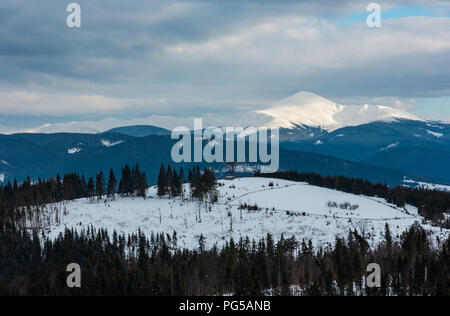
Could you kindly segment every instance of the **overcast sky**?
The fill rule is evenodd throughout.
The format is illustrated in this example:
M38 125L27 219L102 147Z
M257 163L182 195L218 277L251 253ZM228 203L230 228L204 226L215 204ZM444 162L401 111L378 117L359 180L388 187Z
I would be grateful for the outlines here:
M81 29L66 27L66 6L72 1L52 0L15 0L0 2L0 126L30 127L52 122L101 119L105 117L132 118L155 114L185 116L205 113L222 113L240 109L257 109L300 91L309 91L344 104L381 104L399 107L431 119L450 120L450 2L442 0L405 0L378 1L382 10L381 29L369 29L366 24L366 7L372 1L231 0L132 0L128 1L106 0L77 0L81 7Z

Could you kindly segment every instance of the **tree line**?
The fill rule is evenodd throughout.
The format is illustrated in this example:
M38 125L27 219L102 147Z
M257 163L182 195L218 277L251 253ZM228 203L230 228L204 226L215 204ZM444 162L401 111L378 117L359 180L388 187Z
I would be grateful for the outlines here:
M214 169L210 168L205 168L202 172L198 166L194 166L192 170L190 169L188 172L187 182L189 183L190 195L192 199L204 200L207 199L212 202L216 202L218 197L216 188L217 186L217 182ZM157 184L157 195L160 197L167 195L170 197L176 197L184 194L183 185L185 183L184 172L182 168L178 172L169 165L166 167L162 164L158 175Z
M137 165L132 168L128 164L122 168L120 182L116 177L112 168L107 181L103 171L96 173L95 177L90 177L87 181L83 174L73 173L65 174L62 178L58 175L54 178L43 180L39 178L35 183L29 178L19 185L16 179L13 183L9 182L4 186L0 186L0 206L8 210L8 215L15 222L33 229L41 229L49 226L51 222L58 223L65 211L64 205L60 206L54 204L81 198L89 198L91 202L103 200L114 200L118 193L123 197L137 197L146 198L148 186L146 174ZM194 167L188 174L189 186L183 186L186 182L183 169L177 170L168 164L167 168L161 164L157 185L157 194L161 197L168 195L170 199L181 196L185 199L187 194L193 200L195 199L204 204L207 210L211 209L211 204L217 201L217 182L213 169L205 169L201 172L199 167ZM201 222L201 209L198 216Z
M224 294L247 295L420 295L450 295L449 239L440 241L432 248L426 232L420 225L414 225L395 242L388 225L385 230L383 242L371 249L366 237L350 230L346 238L336 237L335 244L314 248L312 241L281 237L277 241L270 234L260 240L239 239L226 242L223 247L214 246L207 250L205 237L200 236L198 249L185 249L178 246L176 231L171 235L159 234L147 236L140 232L126 236L104 230L67 230L56 239L47 239L42 231L33 230L23 224L23 219L35 215L36 211L31 206L83 197L102 198L119 193L124 196L139 196L147 186L144 180L145 174L137 167L124 166L120 182L111 171L107 182L101 172L86 181L83 175L72 173L51 180L26 181L22 184L12 183L0 188L0 295L220 295ZM340 177L321 177L315 174L303 175L286 173L278 176L358 194L388 196L390 189L382 185ZM213 169L201 170L197 167L187 173L192 198L208 200L216 189L217 183ZM366 288L363 279L368 263L380 263L382 274L381 288ZM163 168L164 194L175 195L171 188L180 186L176 179L183 183L183 170L176 171L169 166ZM67 264L77 262L82 268L82 288L70 289L66 286Z
M403 207L407 204L417 207L420 215L429 220L435 225L449 229L450 227L450 219L445 217L444 213L450 213L450 192L406 187L407 186L398 186L391 188L385 184L377 183L375 184L369 181L356 178L352 178L341 176L325 176L315 173L300 173L297 171L279 171L272 174L262 174L258 172L254 173L256 177L267 177L295 181L306 182L312 185L318 186L359 195L374 196L383 198L389 203L395 204L399 207Z
M197 249L183 249L178 246L176 231L171 235L158 234L147 237L141 231L127 236L91 228L81 231L67 230L54 240L46 239L42 243L39 235L20 228L0 215L0 295L81 295L88 296L111 295L220 295L229 294L242 296L253 295L311 295L315 296L360 295L374 296L397 295L431 295L448 296L450 292L450 263L449 252L450 240L442 241L436 249L430 247L426 233L420 225L413 226L402 235L399 242L393 242L388 225L385 232L385 240L372 250L366 239L355 231L350 231L345 238L336 237L335 244L324 247L314 248L311 240L298 241L294 238L281 238L277 241L269 234L260 240L241 238L237 242L232 239L223 246L206 249L205 240L201 235ZM374 262L381 266L381 288L367 288L364 281L367 265ZM67 273L66 268L69 263L78 263L81 267L82 279L81 288L69 288L66 284Z
M9 182L5 185L0 187L0 205L12 208L32 206L40 206L44 204L53 203L81 198L87 198L99 200L103 198L113 198L117 194L124 196L135 196L145 198L145 194L148 187L146 174L140 170L138 165L132 168L127 165L122 169L121 180L118 182L113 170L111 168L107 182L104 174L101 170L95 177L90 177L87 181L84 175L73 173L65 174L62 178L59 174L55 178L47 179L39 179L34 183L29 178L19 185L15 179L13 183Z

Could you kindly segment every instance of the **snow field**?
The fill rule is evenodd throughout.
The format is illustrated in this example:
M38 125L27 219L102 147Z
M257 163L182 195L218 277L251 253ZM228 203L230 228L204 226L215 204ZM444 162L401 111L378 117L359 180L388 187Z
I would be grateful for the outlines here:
M87 198L68 202L65 207L66 211L59 224L53 224L48 235L53 238L65 229L73 227L77 229L90 226L97 228L106 228L111 234L114 230L122 234L136 233L139 229L149 237L151 233L164 233L172 235L176 230L179 246L193 249L199 247L198 239L202 233L207 247L220 246L232 238L248 237L257 240L271 233L276 241L283 235L286 239L295 236L297 240L312 239L314 246L333 244L336 236L346 236L349 230L355 229L366 234L372 246L383 240L382 234L386 223L390 225L393 236L397 237L417 221L421 223L423 218L418 215L416 207L408 206L404 209L386 203L383 199L354 195L301 183L275 179L257 178L242 178L229 181L219 180L219 202L206 208L205 203L178 198L174 199L156 197L156 187L148 188L148 199L126 197L91 203ZM442 240L448 238L450 231L425 224L424 228L430 231L430 238L435 242L437 236ZM258 211L239 210L241 204L258 205ZM339 204L347 203L358 207L343 209ZM188 191L187 184L184 189Z

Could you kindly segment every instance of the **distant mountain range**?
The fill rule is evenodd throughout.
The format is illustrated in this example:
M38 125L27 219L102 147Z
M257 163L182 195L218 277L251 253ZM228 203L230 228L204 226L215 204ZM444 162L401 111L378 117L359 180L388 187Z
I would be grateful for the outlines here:
M330 131L350 126L356 126L373 122L392 122L400 119L418 121L426 121L414 115L398 109L379 105L367 105L355 106L338 104L312 93L302 91L290 97L280 100L269 107L261 110L246 111L238 111L225 116L207 115L203 116L204 126L235 127L276 127L284 129L294 129L298 127L305 127ZM66 132L75 133L102 133L117 127L134 126L154 126L170 130L179 126L193 127L194 117L180 117L154 115L147 117L128 120L113 118L107 118L97 121L77 121L53 124L49 123L35 128L27 129L15 128L3 131L4 134L23 133L62 133Z
M237 113L230 117L222 118L207 116L204 120L204 126L280 127L281 154L280 168L336 175L342 174L387 183L391 185L400 184L406 179L424 182L450 184L450 124L428 121L403 111L383 106L343 106L310 93L303 92L277 102L265 110ZM152 117L129 121L109 118L98 122L79 122L48 124L24 133L0 136L0 183L14 178L23 179L28 175L33 178L54 176L58 172L79 171L91 175L101 169L112 167L120 172L121 165L139 163L147 171L150 181L154 181L161 162L170 163L170 149L175 141L170 139L170 128L178 126L192 127L194 118L183 118L152 116ZM226 165L216 164L217 170L226 170ZM246 172L257 166L250 166Z
M0 135L0 172L3 182L11 181L15 178L22 182L28 175L35 181L38 177L45 178L53 177L58 173L78 172L83 173L87 176L94 176L96 172L103 170L106 174L111 167L120 175L120 168L127 164L139 164L147 174L150 183L155 183L160 163L171 164L178 168L182 167L185 169L192 168L193 163L186 163L174 165L171 161L171 149L176 141L171 139L169 135L152 135L141 137L136 137L123 134L106 132L101 134L79 134L69 133L47 134L26 134ZM430 183L436 182L434 178L417 176L408 172L392 170L386 168L359 163L316 153L280 148L280 169L289 170L293 169L306 172L315 172L325 175L345 175L351 177L358 177L391 185L400 184L405 178ZM258 169L258 164L240 164L236 169L242 175L248 175ZM223 163L211 164L217 171L220 177L226 175L228 171L227 165ZM199 164L203 167L210 166L205 164Z
M404 120L398 120L391 122L378 122L342 128L331 132L324 130L313 135L309 139L302 137L292 138L285 137L281 145L285 148L318 153L365 164L403 171L413 174L429 177L443 181L450 181L450 125L436 122ZM309 132L307 128L296 128L289 132L298 134L297 130L305 130Z

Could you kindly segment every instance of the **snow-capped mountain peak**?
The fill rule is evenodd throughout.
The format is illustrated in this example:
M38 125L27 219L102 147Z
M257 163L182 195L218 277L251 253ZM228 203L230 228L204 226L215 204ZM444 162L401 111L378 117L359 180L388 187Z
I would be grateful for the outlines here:
M355 126L369 123L377 121L392 121L400 119L413 120L423 120L416 116L399 109L378 105L365 105L361 106L341 105L309 92L300 92L290 97L280 100L267 109L256 111L259 114L263 114L271 118L268 127L275 127L292 128L299 125L315 127L320 127L332 131L347 126Z
M274 103L272 106L264 110L256 111L269 116L273 119L269 127L278 127L291 128L297 125L317 126L322 127L333 126L338 124L335 118L335 115L341 112L344 108L343 106L309 92L301 92L289 97Z
M208 114L203 117L203 127L215 126L222 127L263 127L274 128L274 127L291 129L300 126L305 126L325 129L331 132L342 127L359 125L379 121L394 121L399 119L424 121L414 115L399 109L378 105L342 105L312 93L303 91L274 103L266 109L250 111L236 112L227 116ZM1 132L9 134L21 132L30 133L82 133L97 134L114 128L126 126L149 125L164 128L169 130L179 126L185 126L192 129L194 117L180 117L154 115L147 117L128 120L109 117L99 121L89 121L48 124L32 129L18 129Z

